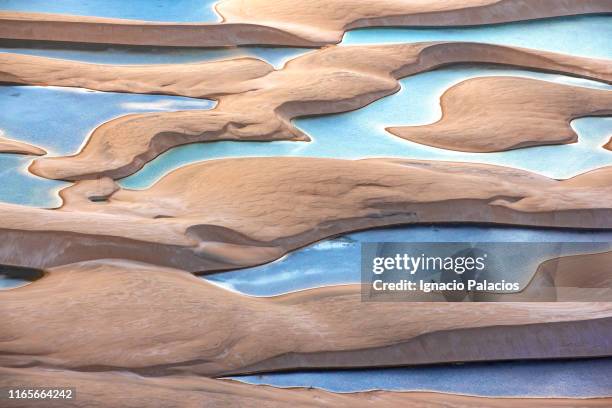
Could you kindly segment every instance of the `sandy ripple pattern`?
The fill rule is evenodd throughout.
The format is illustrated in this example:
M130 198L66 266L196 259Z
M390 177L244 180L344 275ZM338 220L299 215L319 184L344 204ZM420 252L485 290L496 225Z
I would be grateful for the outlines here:
M612 339L608 336L612 322L612 305L608 302L583 304L570 302L548 303L413 303L393 302L362 302L360 285L342 285L313 289L267 298L249 297L227 291L183 271L118 260L97 260L47 269L44 277L31 284L5 293L0 309L6 318L1 366L72 369L82 371L130 371L142 375L159 376L185 374L212 377L293 369L380 367L415 365L432 363L606 356L612 352ZM71 337L71 323L83 314L89 318L79 323L85 334ZM41 327L34 322L42 318L55 324ZM99 333L95 327L115 328ZM65 304L65 296L71 299L70 305ZM41 337L49 340L43 343L37 341Z
M277 259L289 251L328 237L363 229L404 224L457 222L589 229L612 228L612 208L601 205L612 201L611 166L559 181L521 170L489 165L393 159L370 159L358 160L276 157L213 160L183 167L172 172L146 190L121 189L111 179L85 180L60 192L65 204L57 211L0 203L0 227L11 243L0 250L0 263L31 267L48 267L106 256L154 263L202 273L251 266ZM36 247L36 257L30 254Z
M316 47L340 42L345 31L355 28L397 26L469 26L588 14L612 13L612 3L608 0L546 0L540 1L518 0L455 0L435 1L379 0L375 2L367 0L313 0L298 2L291 0L224 0L216 3L215 10L222 18L222 23L161 23L157 22L55 14L8 11L0 12L0 38L53 41L133 45L215 47L241 45L279 45L303 47Z
M575 143L579 138L569 124L574 119L590 116L608 116L612 114L612 91L597 90L568 86L536 80L515 78L490 77L470 79L454 86L444 93L441 101L443 116L440 121L430 125L420 126L391 127L386 130L397 136L419 143L451 150L475 152L494 152L538 145Z
M148 46L211 47L263 44L314 48L277 69L263 60L248 57L181 64L137 65L96 64L0 52L0 83L81 88L99 91L181 96L216 101L214 109L128 114L99 124L76 155L52 157L42 149L0 133L0 154L36 155L27 171L44 178L71 182L59 192L63 204L53 210L0 202L0 265L17 278L21 270L31 275L31 282L0 292L0 387L77 387L76 401L7 401L6 407L400 407L607 407L612 405L612 393L579 399L553 395L504 398L425 391L366 390L341 394L305 386L291 389L244 383L224 377L298 370L356 369L517 360L608 358L612 357L612 303L582 298L595 290L605 299L612 292L612 251L558 257L540 262L519 301L488 303L449 303L435 297L413 302L363 302L360 284L324 286L261 298L225 289L197 276L263 265L313 243L357 231L411 224L463 224L612 231L612 164L561 181L519 169L487 164L392 158L359 158L257 157L210 160L176 168L144 190L126 189L118 183L164 152L188 143L228 141L311 143L312 137L292 124L295 118L353 111L399 91L400 79L446 66L490 64L565 75L612 84L611 61L486 43L452 42L349 46L337 45L348 30L367 27L474 26L565 16L612 13L611 0L449 0L445 1L367 0L310 1L224 0L215 4L220 23L171 23L0 10L0 39ZM442 118L434 124L415 126L385 124L390 137L441 149L485 153L577 142L571 120L612 114L612 91L527 78L507 77L475 77L452 86L441 96ZM601 147L612 151L612 141Z
M34 162L30 169L34 174L51 179L76 180L101 177L122 178L134 173L146 163L171 147L193 142L229 140L266 141L283 140L308 141L309 137L290 123L294 117L344 112L357 109L400 90L398 79L451 64L479 62L521 67L548 72L558 72L608 83L612 82L612 70L608 61L512 47L473 43L447 43L443 42L374 46L332 47L310 53L289 61L281 71L260 60L249 58L181 65L121 66L91 64L6 53L0 55L0 81L22 84L81 87L103 91L155 93L213 99L218 101L216 108L209 111L198 111L127 115L107 122L95 129L81 152L74 156L61 158L43 158ZM528 140L495 142L490 135L485 143L494 145L487 150L503 150L514 144L529 146L551 143L544 131L567 134L567 124L562 120L549 120L540 132L518 136ZM585 115L603 113L609 108L610 91L597 92L581 89L574 92L585 96L573 102L574 106L593 100L593 104L583 107ZM557 106L547 106L551 96L557 96L567 104L567 96L573 88L559 86L556 90L542 82L533 92L544 105L538 107L544 116ZM506 111L501 108L486 120L508 121ZM507 103L521 106L524 96L514 93L507 97ZM483 136L468 136L467 150ZM457 145L449 142L444 146L451 148Z

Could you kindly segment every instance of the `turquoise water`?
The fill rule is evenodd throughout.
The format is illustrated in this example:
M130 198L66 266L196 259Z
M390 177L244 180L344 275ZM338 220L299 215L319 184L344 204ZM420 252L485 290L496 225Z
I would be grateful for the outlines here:
M341 43L347 45L406 42L437 41L477 41L519 46L603 58L612 58L612 44L608 39L612 37L612 16L584 16L578 17L558 18L478 27L421 29L405 28L376 28L360 29L348 32ZM5 42L0 44L0 52L12 52L97 63L135 64L178 63L213 60L243 56L252 56L268 61L279 69L287 60L309 51L307 49L284 47L244 47L221 49L173 48L114 46L92 49L78 49L74 46L63 46L45 44L9 45ZM0 10L6 4L10 4L12 9L23 7L35 8L42 7L61 8L60 2L29 2L26 7L25 2L0 0ZM121 1L122 6L138 8L138 2ZM181 11L186 9L179 3L168 2ZM116 7L115 2L111 2L111 8ZM74 1L69 3L83 3ZM589 41L582 40L589 37Z
M492 25L457 28L371 28L357 29L346 33L342 41L343 45L414 42L431 41L470 41L523 47L596 58L612 58L612 16L608 15L583 16L543 19L531 21Z
M556 178L565 178L602 166L612 164L612 153L602 148L612 134L612 118L585 118L576 120L571 124L580 135L578 143L570 145L537 147L498 153L473 153L457 152L425 146L395 137L384 130L388 126L425 124L436 121L440 116L439 96L448 87L468 78L489 75L508 75L530 77L576 85L607 89L611 87L596 82L555 75L487 67L446 68L403 79L401 91L359 110L340 114L298 119L293 123L314 138L312 142L220 142L191 144L175 148L161 155L135 174L120 181L127 188L145 188L170 171L186 164L218 158L252 156L285 156L353 158L372 157L399 157L438 160L478 162L505 165L525 169ZM178 97L102 92L71 88L16 86L0 86L0 100L6 101L0 116L0 128L8 137L37 145L47 149L51 155L63 155L77 152L89 133L101 123L126 113L162 110L207 109L213 106L212 101ZM55 206L60 203L56 191L67 183L37 178L25 170L33 158L15 155L1 154L0 162L0 200L16 203L39 206Z
M314 142L216 142L181 146L163 154L134 175L121 181L128 188L145 188L174 168L197 161L229 157L258 156L288 156L354 158L369 157L405 157L423 159L480 162L506 165L530 170L552 177L563 178L612 163L612 153L600 148L612 134L612 118L586 118L573 121L572 125L580 136L580 142L572 145L539 147L492 154L459 153L425 146L400 139L385 132L387 126L414 125L434 122L440 118L439 95L450 86L468 78L485 75L513 75L603 89L612 88L595 82L518 70L476 66L433 71L402 80L402 91L354 112L294 120L295 125L312 136ZM233 379L254 384L268 384L279 387L315 387L337 392L350 392L377 389L405 391L433 391L487 396L578 397L612 396L612 359L572 361L515 362L435 366L414 368L297 372L238 377ZM252 268L209 275L205 279L227 289L255 296L270 296L308 288L360 281L360 244L367 242L601 242L600 250L609 249L612 232L464 226L413 226L365 231L323 241L296 251L275 262ZM212 108L212 102L176 97L95 92L81 89L0 86L0 129L9 137L42 146L53 155L75 154L95 126L121 115L134 112ZM343 44L410 42L439 40L476 41L520 46L592 57L612 58L612 18L608 16L584 16L478 27L422 29L398 28L353 30L345 35ZM133 64L183 63L249 56L260 58L279 68L289 59L308 51L304 49L259 47L212 49L136 47L107 47L90 49L52 45L23 46L0 44L0 52L12 52L96 63ZM32 0L0 0L0 9L74 14L159 21L210 22L219 21L210 0L72 0L54 1ZM45 207L60 205L57 190L68 183L37 178L26 171L33 158L0 153L0 201ZM31 281L0 273L0 290L21 286ZM549 255L559 256L558 249L552 244L549 253L532 253L520 263L530 267Z
M513 76L537 79L572 85L612 90L611 86L592 81L563 76L488 66L463 66L441 69L413 76L401 80L402 89L397 93L379 100L361 109L345 113L297 119L292 123L312 137L313 142L224 142L202 143L181 146L170 150L149 163L138 172L122 180L121 185L130 188L146 188L165 174L180 166L204 160L233 157L287 156L343 158L350 159L369 157L394 157L436 160L476 162L504 165L524 169L555 178L567 178L595 168L612 164L612 153L602 148L612 134L612 118L584 118L573 121L572 125L579 134L579 143L568 145L535 147L497 153L474 153L458 152L426 146L398 138L385 131L388 126L428 124L437 121L441 115L439 98L448 87L467 79L482 76Z
M0 129L7 137L42 147L51 155L66 155L76 153L92 130L103 122L128 113L196 109L208 109L214 106L213 101L180 97L103 92L72 88L21 86L1 86L0 91L0 99L3 108L0 112ZM6 154L0 154L0 201L43 207L52 207L61 204L56 191L69 183L39 178L26 171L33 158L29 156Z
M612 16L583 16L577 17L558 18L487 26L458 28L376 28L360 29L348 32L341 43L348 45L383 43L434 41L477 41L519 46L600 58L612 58L612 42L607 40L612 37ZM11 45L5 41L0 43L0 52L12 52L97 63L132 64L183 63L249 56L260 58L279 68L288 60L309 51L301 48L279 47L247 47L212 49L112 46L104 48L88 49L81 47L44 44ZM31 9L42 7L57 9L71 7L76 4L95 3L100 2L50 2L36 1L27 3L11 0L0 0L0 8L17 9L21 7ZM138 2L117 1L110 3L109 8L116 8L119 3L124 7L139 9ZM191 9L178 2L167 2L180 11ZM100 5L91 5L92 10L98 10ZM190 1L186 3L200 4L205 2Z
M0 154L0 201L2 202L27 205L39 207L56 207L62 204L58 194L59 190L69 185L69 183L41 178L31 174L26 170L30 164L32 159L23 157L18 155L4 154Z
M404 391L426 391L492 397L534 397L583 398L612 396L612 358L595 359L551 361L530 361L483 363L473 363L457 365L443 365L408 368L318 371L279 373L232 377L231 379L251 384L264 384L282 388L295 387L311 387L342 393L375 390Z
M295 251L274 262L251 268L208 275L202 278L226 289L254 296L272 296L294 291L337 284L356 283L361 282L361 244L368 242L413 242L417 243L438 242L471 242L476 243L501 242L552 243L538 246L537 250L520 252L522 260L518 266L516 262L516 248L509 246L507 252L499 256L505 267L495 272L510 282L512 277L524 283L530 278L540 262L557 256L607 251L612 249L612 232L505 227L453 226L438 226L409 226L369 230L346 235L342 237L322 241ZM553 244L562 242L585 243L598 243L579 246Z
M104 46L84 47L56 44L27 43L5 42L0 41L0 52L7 52L94 63L123 65L130 64L175 64L228 59L242 57L250 57L263 59L279 70L289 60L312 50L301 48L277 47L244 47L222 48L187 48L165 47Z
M213 7L217 0L52 0L0 0L0 10L67 14L87 16L171 22L215 22L220 20Z

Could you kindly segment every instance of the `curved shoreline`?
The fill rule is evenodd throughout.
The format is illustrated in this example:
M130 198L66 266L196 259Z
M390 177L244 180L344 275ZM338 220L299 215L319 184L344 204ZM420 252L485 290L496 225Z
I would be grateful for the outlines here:
M268 63L255 59L245 58L205 63L185 64L178 67L170 65L120 66L91 64L12 54L0 54L0 81L24 84L82 87L105 91L157 93L214 99L220 101L215 109L204 112L193 111L124 116L106 123L95 130L82 151L73 156L36 160L30 168L33 173L51 179L77 180L101 177L121 178L132 174L153 158L172 147L191 142L221 140L310 140L290 122L297 116L321 115L355 110L399 90L398 79L451 64L471 62L500 64L550 72L558 72L612 83L612 70L608 61L518 48L476 43L452 43L442 42L373 46L330 47L309 53L291 60L280 70L275 70ZM221 69L221 78L209 75ZM124 134L131 134L127 143Z
M48 153L43 149L33 145L18 141L4 137L2 131L0 131L0 153L8 153L41 156Z
M229 292L180 270L121 260L105 259L48 269L44 277L29 285L0 293L5 340L0 345L0 365L99 371L123 370L146 376L189 374L220 376L291 369L400 366L465 361L593 357L609 355L612 351L612 307L609 302L567 303L460 303L410 302L410 314L404 302L363 302L360 285L335 286L308 290L269 298L255 298ZM74 321L84 314L89 317L78 326L88 335L71 336ZM43 326L32 324L40 319L55 323Z
M495 152L534 146L575 143L579 137L570 125L570 121L583 117L612 115L612 90L598 90L515 77L485 77L469 79L453 86L445 91L441 97L442 117L435 123L423 125L388 127L387 131L401 138L426 145L451 150L469 152Z
M118 190L111 179L83 181L62 191L64 205L58 210L46 210L0 203L0 227L14 244L0 253L0 263L34 267L47 267L96 258L102 253L107 257L123 258L176 267L196 272L209 272L256 265L277 259L289 251L331 236L369 228L403 224L447 222L504 224L575 228L612 228L612 210L609 206L611 167L602 168L562 181L555 180L517 169L469 163L391 159L350 160L276 157L263 158L222 159L186 166L171 172L146 190ZM37 257L30 256L31 248L37 248Z
M168 23L89 17L84 17L56 14L8 12L0 11L0 38L6 39L51 41L102 44L185 47L221 47L241 45L268 45L318 48L325 44L307 40L285 31L253 23L209 23L205 24L187 23Z
M260 0L226 0L216 4L215 9L222 18L222 23L197 24L185 23L169 23L54 14L0 11L0 38L28 40L41 40L133 45L184 46L212 47L242 45L276 45L318 47L327 44L339 43L346 30L367 27L411 26L464 26L492 24L576 15L612 13L612 4L605 0L585 0L581 1L553 0L545 3L520 0L454 0L441 5L432 2L428 4L413 4L397 0L378 1L374 4L357 0L330 1L318 0L296 4L293 0L277 0L272 7Z
M0 53L0 83L91 88L95 90L187 96L218 101L214 110L140 113L116 117L96 127L77 155L36 159L28 170L49 180L76 181L60 192L62 207L48 210L0 202L0 274L34 279L31 284L0 292L0 389L73 388L78 394L69 406L178 408L243 406L248 408L477 407L608 407L612 402L606 382L580 395L572 394L561 379L534 398L521 390L510 398L422 392L371 391L342 394L315 389L256 386L213 377L304 369L372 368L487 361L570 359L612 357L612 288L610 244L601 242L588 253L574 253L540 262L524 292L510 296L491 292L470 296L477 302L447 303L445 293L416 294L411 303L365 300L361 284L332 285L259 298L229 291L195 275L265 264L305 245L342 234L379 227L429 223L504 225L582 229L591 242L606 240L586 230L612 230L612 167L607 156L600 158L604 125L588 152L598 157L588 163L605 167L560 180L509 167L472 163L389 158L348 160L296 157L245 158L210 160L175 169L144 190L123 189L115 180L133 174L162 152L187 143L218 141L311 141L293 122L293 118L353 111L400 90L399 79L450 64L488 63L577 76L612 84L612 62L513 47L463 42L422 43L347 47L333 45L290 60L281 70L255 57L186 64L144 65L104 65ZM214 7L224 19L220 24L165 23L49 14L0 12L0 38L90 44L210 47L263 44L316 47L339 42L347 30L366 27L496 24L557 16L612 13L612 0L448 0L442 1L372 0L223 0ZM579 116L612 114L612 92L527 79L474 78L450 88L442 97L443 117L437 124L393 130L406 139L449 149L485 152L576 141L569 121ZM75 112L55 99L39 103L55 107L39 121L58 120L59 111L85 117L78 99ZM0 152L46 154L42 149L1 137ZM30 109L9 133L18 135L19 126L30 126L38 111L24 99L6 98ZM8 197L33 191L9 170ZM571 163L553 153L545 159L534 158L541 166ZM37 406L36 401L9 398L7 407ZM529 162L540 150L522 152L513 165ZM42 405L64 407L66 400L50 399ZM512 374L524 384L533 384L533 376ZM372 149L368 139L345 140ZM325 254L325 273L333 269L329 254ZM600 384L591 374L581 384ZM576 160L587 150L571 149ZM61 133L43 129L42 138ZM327 149L343 149L328 139ZM31 159L6 156L5 162ZM75 132L73 122L62 133ZM496 381L510 390L512 382ZM524 256L524 265L538 264ZM300 266L297 273L313 274ZM612 151L612 140L602 147Z

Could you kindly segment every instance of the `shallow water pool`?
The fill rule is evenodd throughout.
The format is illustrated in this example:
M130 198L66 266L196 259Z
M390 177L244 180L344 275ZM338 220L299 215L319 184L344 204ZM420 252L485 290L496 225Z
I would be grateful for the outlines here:
M214 105L214 101L180 97L103 92L72 88L26 86L1 86L0 91L0 98L3 108L0 112L0 128L6 137L43 147L51 155L68 155L78 152L92 130L104 122L127 113L195 109L211 109ZM53 207L62 204L56 191L69 183L37 177L28 172L27 168L33 159L31 156L8 154L0 154L0 201L42 207Z
M409 77L400 81L402 87L399 92L379 100L361 109L344 113L297 119L292 122L312 138L312 142L222 142L202 143L180 146L163 153L136 173L120 181L123 186L129 188L146 188L167 173L181 166L199 161L222 158L251 156L256 157L282 156L321 157L352 159L372 157L394 157L433 160L475 162L509 166L527 170L555 178L567 178L601 166L612 164L612 152L602 148L612 134L612 118L584 118L573 121L572 125L579 134L579 142L574 144L534 147L496 153L478 153L458 152L427 146L402 139L387 132L384 128L390 126L427 124L437 121L441 117L440 96L448 87L470 78L485 76L512 76L538 79L571 85L612 90L612 86L597 82L558 75L487 66L462 66L441 69Z
M0 0L0 10L9 10L13 11L51 13L112 18L173 22L215 22L220 21L220 17L214 10L214 5L218 0L57 0L53 1L43 0Z
M453 225L419 226L415 225L392 228L382 228L348 234L341 237L322 241L295 251L274 262L255 267L203 276L202 278L226 289L254 296L271 296L311 288L338 284L357 283L361 282L361 244L369 242L412 242L417 243L440 242L470 242L474 243L507 242L543 243L535 251L521 251L522 260L517 267L515 248L510 245L506 253L496 254L503 263L504 268L495 272L508 281L515 279L523 283L527 282L542 261L559 256L612 250L612 232L489 226L465 226ZM574 246L560 245L555 243L599 243L595 245Z
M529 361L478 363L401 368L354 370L340 370L279 373L231 377L231 379L251 384L264 384L282 388L295 387L313 387L335 392L355 392L375 390L404 391L425 391L491 397L535 397L582 398L612 396L612 388L609 380L612 376L612 358L597 359L546 361Z

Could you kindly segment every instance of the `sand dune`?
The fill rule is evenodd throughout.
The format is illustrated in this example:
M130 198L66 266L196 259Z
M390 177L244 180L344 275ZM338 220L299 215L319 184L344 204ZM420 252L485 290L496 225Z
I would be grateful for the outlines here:
M537 145L569 143L575 143L578 137L569 124L572 119L588 116L612 115L612 91L608 91L569 86L530 79L510 77L487 77L470 79L453 86L443 94L441 101L443 116L438 122L431 125L391 127L387 129L391 133L408 140L432 146L460 151L477 152L491 152Z
M35 282L0 292L0 387L77 387L77 400L8 400L7 407L226 407L485 407L603 407L612 405L611 399L560 399L486 398L430 393L373 392L337 394L311 389L279 389L210 378L225 375L285 370L378 367L478 361L612 356L612 302L594 301L609 298L612 283L609 273L611 252L555 258L541 264L519 299L545 302L452 303L448 302L363 302L360 285L328 286L263 299L222 289L188 272L208 273L267 263L312 242L352 231L393 225L425 223L473 223L612 230L612 166L605 167L565 180L556 180L521 170L481 164L393 159L346 160L303 158L252 158L213 160L176 169L145 190L122 189L114 180L133 174L162 152L186 143L216 141L311 140L290 122L296 117L352 111L398 91L401 78L451 64L470 63L496 64L612 82L611 61L479 43L426 43L362 46L329 46L290 60L280 71L260 59L245 58L199 63L156 65L101 65L0 52L0 82L27 85L77 87L105 91L174 95L217 100L214 110L129 114L99 125L76 156L35 159L29 171L46 178L78 181L60 193L64 204L55 210L0 203L0 265L10 265L11 278L27 271ZM379 0L273 0L225 0L216 5L223 23L168 23L33 13L0 12L0 38L81 43L205 47L264 44L315 47L337 43L348 29L378 26L470 26L562 16L612 12L611 0ZM454 86L442 97L443 119L429 126L390 128L395 135L424 144L462 151L486 152L577 141L568 121L577 117L612 114L611 92L518 78L478 78ZM0 136L0 152L45 155L45 150Z
M437 303L363 302L359 285L336 286L303 291L270 298L254 298L227 291L179 270L119 260L99 260L49 269L44 277L29 285L0 293L0 313L3 330L0 336L0 366L33 366L63 368L90 371L127 370L146 375L195 374L210 376L294 368L394 366L437 362L602 356L612 353L612 303Z
M198 23L166 23L39 13L0 12L0 38L31 40L42 40L92 43L173 46L192 46L211 47L260 44L315 47L340 41L345 31L356 28L379 26L465 26L500 23L545 18L550 17L612 12L612 3L608 0L548 0L544 1L510 0L453 0L437 1L379 0L375 2L367 0L313 0L306 2L297 2L293 0L226 0L218 3L215 10L223 17L223 23L202 24Z
M100 44L110 44L156 46L197 47L218 47L240 45L282 45L302 47L314 47L322 45L288 32L256 23L213 23L209 24L193 23L166 23L131 20L39 13L0 11L0 38L7 39L54 41Z
M78 87L102 91L176 95L198 98L208 98L228 94L240 94L252 89L251 80L264 77L274 71L273 67L264 61L253 58L237 58L228 60L159 65L113 65L95 64L66 60L8 53L1 53L0 58L0 82L30 85Z
M605 82L612 82L612 70L608 61L516 48L474 43L420 43L378 46L331 47L293 59L281 70L275 71L263 61L246 58L219 62L173 65L131 66L110 66L11 54L0 54L0 81L24 84L82 87L106 91L156 93L215 99L220 102L214 110L127 115L105 123L95 130L83 150L74 156L36 160L29 170L46 178L74 180L108 176L114 178L124 177L140 169L145 163L171 147L191 142L221 140L308 140L307 136L293 126L289 120L299 116L329 114L357 109L399 90L398 79L449 64L467 62L494 63L591 78ZM523 144L551 143L550 138L537 133ZM567 124L557 120L546 129L560 133L567 133Z
M3 136L3 132L0 130L0 153L11 153L29 155L42 155L46 154L46 151L38 147L25 143L10 139Z
M605 0L590 0L577 2L569 0L526 1L522 0L449 0L441 1L381 0L374 2L367 0L343 0L330 2L325 0L302 2L298 5L292 0L283 0L271 2L264 0L226 0L220 2L216 8L226 21L234 23L240 22L265 21L267 25L289 32L314 42L331 43L340 41L345 31L351 29L378 26L467 26L508 22L569 15L612 12L612 2Z
M183 167L172 172L146 190L119 190L110 179L85 181L63 190L64 205L59 211L4 204L0 204L0 228L10 244L0 249L0 263L34 267L46 267L103 257L132 259L194 271L205 272L254 265L274 260L291 250L325 238L355 230L401 224L448 222L467 222L581 228L612 228L612 185L610 181L612 167L606 167L561 181L516 169L480 164L392 159L350 160L278 157L213 160Z

